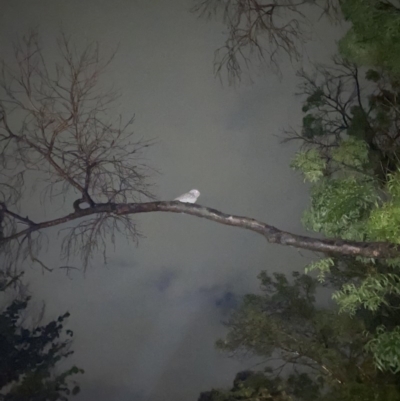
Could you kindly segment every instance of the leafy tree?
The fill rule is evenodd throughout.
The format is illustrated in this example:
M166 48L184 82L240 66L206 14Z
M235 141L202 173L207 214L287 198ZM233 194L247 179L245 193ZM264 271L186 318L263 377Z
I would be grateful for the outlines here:
M76 382L70 379L71 377L84 371L74 366L58 374L54 373L56 367L59 362L74 353L70 349L72 333L71 329L63 332L63 327L69 314L62 315L45 325L32 328L24 327L21 321L24 312L28 306L30 299L29 297L22 300L15 300L4 309L0 316L0 399L7 401L46 401L67 400L69 396L76 395L80 389ZM60 339L62 335L66 335L66 339Z
M399 118L396 101L397 97L397 88L392 82L386 73L370 70L362 73L357 65L349 62L340 57L334 57L330 66L322 65L317 65L313 74L308 74L302 69L298 74L302 81L300 88L300 94L306 98L302 109L304 113L302 132L298 133L293 130L286 132L287 140L300 140L303 150L317 149L324 162L319 169L324 176L336 173L345 168L365 177L379 178L384 183L389 172L395 172L398 161L398 145L399 133L397 129ZM313 163L322 163L315 153L311 153L310 158ZM302 157L303 163L310 157L303 153Z
M286 398L275 399L310 400L396 400L400 397L399 375L388 372L382 372L376 369L373 357L364 347L372 337L372 328L377 326L371 313L365 309L352 316L347 313L338 314L335 309L319 307L316 302L316 292L321 286L315 278L294 272L291 283L283 274L275 273L273 278L263 271L259 277L261 284L262 294L246 294L240 307L234 312L226 323L229 330L227 336L217 342L217 347L237 357L260 356L267 368L263 371L244 376L245 380L238 385L236 378L234 388L228 391L216 390L202 394L199 400L229 400L244 399L255 400L264 392L284 394ZM327 274L325 286L336 287L342 278L342 273L338 269L335 274ZM277 363L277 355L281 362Z
M311 76L302 71L298 74L303 80L300 92L305 96L303 128L300 132L288 131L286 140L301 140L302 149L293 160L292 166L303 172L305 180L311 181L311 205L304 213L303 222L308 229L328 236L361 241L385 241L398 244L400 240L399 219L399 135L399 115L397 109L398 88L387 73L370 70L362 77L356 65L340 58L335 58L333 66L317 66L316 73ZM342 310L353 314L360 308L366 308L378 315L383 313L382 308L397 310L400 291L399 258L379 262L374 258L356 260L333 255L327 252L325 257L309 266L308 270L318 270L320 279L334 266L352 273L334 295ZM376 336L368 345L368 349L375 354L375 361L380 368L400 371L400 338L398 326L390 324L376 327ZM318 121L317 129L314 121Z
M336 58L331 67L317 66L314 76L299 72L304 82L300 92L307 97L303 108L304 116L301 132L288 132L287 140L301 140L302 148L293 161L292 166L303 172L305 180L311 182L311 207L304 213L303 222L308 229L344 241L359 241L365 243L376 241L398 244L400 240L399 165L399 114L398 109L400 62L400 9L397 2L381 0L345 0L338 3L345 19L351 23L351 27L338 46L342 58ZM355 254L333 253L325 247L323 258L309 266L307 270L317 270L320 280L333 269L341 270L341 284L334 296L342 310L350 314L365 309L375 314L375 319L386 323L374 327L376 335L365 347L374 354L376 365L383 370L400 371L400 332L396 313L400 291L400 259L396 257L378 261L374 256L365 258ZM217 12L218 8L223 10L223 20L230 29L225 47L226 55L218 62L219 70L225 62L231 79L240 77L239 56L248 64L250 53L255 50L259 55L263 54L263 35L270 37L272 56L279 47L276 41L276 9L297 13L304 3L280 2L265 3L257 1L206 1L198 1L197 11ZM295 26L288 16L290 32L282 31L285 44L281 49L295 55L299 39L302 33L298 17ZM360 69L364 66L375 68L368 71L360 76ZM387 313L395 319L390 322L384 317ZM325 3L326 11L331 11L331 3Z

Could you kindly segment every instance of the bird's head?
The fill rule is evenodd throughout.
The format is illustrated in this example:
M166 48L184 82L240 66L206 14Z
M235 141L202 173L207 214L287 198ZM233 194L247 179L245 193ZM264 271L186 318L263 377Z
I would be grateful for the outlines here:
M200 196L200 192L196 189L193 189L188 192L194 196L198 197Z

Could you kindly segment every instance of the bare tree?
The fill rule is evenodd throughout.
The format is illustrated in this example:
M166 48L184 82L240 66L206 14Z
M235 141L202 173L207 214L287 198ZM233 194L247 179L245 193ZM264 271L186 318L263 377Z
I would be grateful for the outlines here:
M215 51L215 71L218 75L224 67L226 67L230 84L241 77L243 65L248 67L253 55L261 62L269 60L270 64L279 72L277 56L281 53L287 54L291 60L297 60L301 58L301 46L307 40L306 29L309 21L304 12L307 6L313 5L319 8L323 14L336 18L339 10L339 2L335 0L320 1L316 0L197 0L191 11L207 18L214 16L221 18L227 29L227 38L224 45Z
M80 53L64 34L58 39L59 59L52 66L46 61L36 32L32 32L14 46L15 61L12 65L3 63L1 72L0 129L2 175L0 200L3 238L17 237L22 227L29 227L18 243L8 241L3 244L3 251L14 258L16 254L23 259L27 257L40 264L37 254L42 242L34 221L19 212L20 201L31 188L30 182L34 177L40 180L44 203L69 199L73 196L78 197L73 204L74 211L79 211L84 206L94 207L96 203L139 201L144 198L152 198L147 178L150 171L141 158L141 151L151 143L135 138L130 128L134 118L124 122L122 118L113 116L113 104L118 97L118 92L102 88L99 80L114 56L102 58L97 43L90 44ZM85 266L93 250L105 245L105 237L109 235L113 239L116 231L122 231L136 242L138 234L134 222L126 216L99 214L80 222L67 232L63 248L64 255L68 257L71 251L82 251Z
M3 63L1 86L3 91L0 103L0 130L2 174L0 201L1 233L0 248L10 268L27 259L49 269L39 258L46 228L58 227L63 234L62 256L67 259L72 255L80 254L86 267L94 251L105 251L108 241L114 242L117 232L136 242L139 236L134 218L137 213L160 212L184 213L208 219L218 223L248 229L264 236L268 242L327 253L382 258L394 257L400 255L400 247L394 244L346 241L335 239L318 239L292 234L247 217L234 216L202 206L177 202L144 201L153 199L148 181L151 170L143 163L141 151L151 144L136 138L129 129L132 119L124 124L119 116L116 121L112 117L112 102L118 97L115 92L102 89L99 79L112 58L102 59L96 44L91 45L79 53L64 34L58 42L61 59L51 68L44 56L36 33L31 33L15 46L15 66ZM28 217L21 209L23 201L31 198L29 192L34 177L40 182L42 211L51 203L70 205L70 212L49 219ZM65 228L66 223L73 223L72 227Z

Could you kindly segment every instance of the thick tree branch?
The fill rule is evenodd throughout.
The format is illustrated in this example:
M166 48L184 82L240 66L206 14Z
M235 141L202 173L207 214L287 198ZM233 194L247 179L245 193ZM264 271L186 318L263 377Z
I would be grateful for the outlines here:
M194 204L187 204L174 201L169 202L126 203L114 204L116 203L99 204L85 209L79 210L60 218L39 223L0 240L0 244L22 237L27 236L34 232L84 218L88 216L99 214L113 214L118 216L154 212L162 212L183 213L203 218L222 224L248 229L264 236L269 243L277 244L319 252L334 254L356 256L381 259L400 257L400 245L381 242L360 242L337 239L320 239L289 233L267 224L250 218L223 213L217 210Z

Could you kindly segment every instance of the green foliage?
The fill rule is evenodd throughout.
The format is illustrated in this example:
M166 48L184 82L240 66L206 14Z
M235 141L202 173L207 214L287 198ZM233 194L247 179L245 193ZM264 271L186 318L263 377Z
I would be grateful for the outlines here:
M75 383L70 381L70 376L84 373L84 371L74 366L61 374L50 376L49 372L41 371L37 371L28 373L24 376L19 384L12 387L10 391L5 397L5 401L31 401L32 399L36 399L54 401L67 401L69 396L76 396L80 391L80 387Z
M400 173L398 172L393 174L389 174L385 189L388 196L387 200L379 205L372 211L368 221L367 228L369 238L373 240L384 241L395 243L400 243Z
M322 105L323 105L323 100L324 92L322 88L316 88L314 92L308 96L301 110L305 113L309 111ZM304 119L303 122L304 124Z
M307 228L317 232L321 232L328 236L337 237L341 237L347 239L363 239L366 221L373 207L376 203L378 197L374 183L370 180L366 179L357 179L356 177L350 176L350 177L338 179L324 179L312 187L311 196L311 207L304 214L303 219L303 223Z
M330 401L346 400L353 401L397 401L399 398L399 392L397 387L395 384L383 386L380 386L379 383L371 384L367 385L363 383L352 383L351 385L345 386L338 388L338 391L332 394L327 395L323 400Z
M374 356L366 350L365 346L368 342L371 348L374 343L373 335L368 332L366 323L360 315L350 315L344 312L339 314L334 310L317 306L315 294L319 286L318 281L308 276L294 272L290 282L285 275L276 273L272 277L263 271L259 276L263 293L246 295L238 309L234 311L226 324L229 330L225 338L217 343L219 348L237 355L254 355L262 358L268 366L263 372L253 373L254 382L246 381L247 375L242 376L243 383L236 378L232 390L213 390L202 394L198 401L264 400L268 393L273 400L275 394L283 394L291 400L348 401L360 400L365 401L385 401L399 399L400 395L397 378L391 373L378 373L374 366ZM280 366L276 369L276 353L278 353L287 369L286 374L281 374ZM327 272L326 283L333 284L332 273ZM326 258L326 264L332 267L333 260ZM291 369L293 363L297 368Z
M66 339L62 340L63 326L70 314L66 313L48 324L30 329L23 326L20 322L21 316L29 304L29 298L22 300L14 300L0 315L0 398L6 401L28 401L35 400L46 401L67 400L69 395L76 395L79 391L79 387L75 382L71 381L70 377L84 371L75 366L57 375L52 373L57 364L63 359L71 355L69 338L74 334L69 330L65 331Z
M391 197L392 201L397 204L400 204L400 173L399 171L397 172L388 176L388 180L386 186L388 193Z
M400 327L398 326L391 331L387 331L385 327L381 326L377 328L376 337L369 342L366 347L374 356L376 365L381 371L388 370L394 373L400 373Z
M315 305L315 294L317 286L317 281L308 276L293 273L293 284L284 275L275 273L273 279L264 272L259 277L262 283L263 295L257 295L251 294L244 297L241 307L233 313L227 324L229 331L225 339L217 342L218 348L237 353L245 352L269 358L276 349L280 349L283 357L306 365L310 363L320 369L320 376L328 381L342 376L343 365L347 363L341 350L351 347L356 352L361 353L365 339L363 334L364 328L361 322L355 320L344 314L338 315L333 311L326 309L317 309Z
M400 205L395 204L392 202L387 202L380 207L376 208L371 214L367 227L369 238L381 241L386 241L394 243L400 243Z
M316 73L309 75L303 72L299 74L303 79L301 90L306 97L303 108L304 115L302 133L293 135L292 139L302 139L302 150L292 162L292 167L302 172L307 180L311 182L311 205L303 216L303 223L307 229L335 238L362 241L386 241L400 245L400 115L399 111L400 87L400 11L392 5L376 0L343 0L342 5L345 16L352 24L352 28L340 44L342 53L348 60L334 58L332 67L316 66ZM397 318L400 302L400 258L383 261L341 257L332 261L331 255L324 255L321 259L307 267L306 271L316 270L321 281L334 271L341 274L337 281L341 286L333 296L343 311L354 316L360 313L369 313L376 322L382 321L388 333L395 333L394 329L400 324ZM391 371L400 366L394 352L390 363L390 351L384 358L378 354L383 348L369 347L375 361L386 360L380 366L389 367ZM369 82L365 88L361 87L360 67L347 60L374 67L366 72L365 77ZM376 332L373 325L370 332L375 336L373 344L380 344L381 331Z
M307 114L303 119L303 126L302 135L306 138L311 138L316 136L320 136L324 135L323 125L321 119L311 114Z
M384 189L379 189L372 179L350 176L346 178L325 178L313 185L311 193L312 204L309 210L304 213L303 221L307 228L323 233L328 236L348 239L389 241L393 243L400 243L400 173L389 174ZM393 302L393 297L400 297L400 277L396 272L390 273L386 270L380 274L379 270L366 274L364 270L359 272L359 279L345 284L333 296L342 310L352 315L363 308L378 315L383 305L390 309ZM396 372L400 371L399 359L395 351L385 348L380 344L391 344L392 348L399 344L396 330L383 333L379 330L368 349L373 355L375 362L380 369L388 369ZM347 164L353 159L353 166L361 169L365 168L367 153L364 146L358 147L358 139L339 148L340 152L336 153L336 160ZM308 266L305 271L318 270L318 279L322 281L334 264L332 258L324 258ZM390 260L386 262L388 267L400 267L400 260ZM366 268L372 261L360 261Z
M362 306L367 309L374 312L378 311L382 304L389 305L388 295L393 294L400 295L400 276L394 274L387 273L383 274L378 274L370 275L362 281L360 285L356 285L353 283L348 283L343 286L342 289L334 293L333 297L338 303L342 311L344 311L354 315L357 310Z
M397 2L378 0L341 0L340 4L344 17L352 26L338 46L343 58L335 57L332 66L315 66L316 74L298 73L303 79L301 91L305 98L302 110L304 114L301 132L290 131L288 140L301 139L301 150L295 157L291 165L294 169L301 171L306 181L311 182L311 207L304 213L303 222L308 229L339 240L378 241L389 241L400 245L400 112L400 10ZM323 255L322 259L306 267L307 271L318 270L318 280L339 283L334 298L344 312L339 315L315 308L313 291L308 292L309 298L305 297L297 276L292 286L282 275L275 275L275 281L266 276L261 277L266 296L249 295L244 298L243 304L228 323L230 330L226 339L218 343L222 349L237 352L241 350L263 356L270 356L273 350L280 349L286 358L294 352L301 354L296 363L306 354L307 360L330 369L330 377L345 383L323 397L309 399L342 400L400 400L398 388L388 385L382 386L373 366L396 372L400 369L398 334L400 297L400 258L384 261L354 257ZM362 66L373 67L364 74L368 84L364 88L360 75ZM321 330L333 343L323 347L321 341ZM368 321L366 335L361 329L360 314ZM342 355L353 355L353 360L347 364ZM385 323L382 330L376 330L378 320Z
M346 132L349 137L354 137L361 140L365 139L367 133L370 129L370 124L366 113L362 107L357 105L351 107L350 113L351 115L351 119L348 127Z
M339 44L339 49L343 56L362 65L383 67L388 71L395 76L400 74L400 10L392 3L379 0L345 0L341 2L341 7L345 18L351 22L352 26L348 32Z
M354 138L349 138L349 139L341 141L340 145L332 151L332 156L333 160L346 166L357 168L361 168L367 164L369 155L367 144L366 145L365 141Z
M334 264L334 260L331 258L324 258L316 261L312 263L305 267L305 272L308 273L313 271L317 271L318 273L317 280L321 283L325 280L325 276L330 270L330 269Z
M326 162L322 159L317 151L313 149L310 150L298 152L292 162L291 167L296 170L299 170L303 173L305 181L308 181L313 183L319 181L324 175L324 171L326 167Z
M400 267L400 258L392 258L391 259L387 259L386 258L385 263L391 268L397 267L396 268Z

